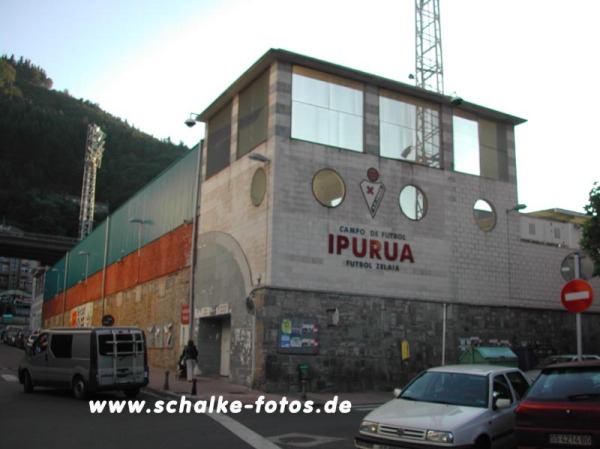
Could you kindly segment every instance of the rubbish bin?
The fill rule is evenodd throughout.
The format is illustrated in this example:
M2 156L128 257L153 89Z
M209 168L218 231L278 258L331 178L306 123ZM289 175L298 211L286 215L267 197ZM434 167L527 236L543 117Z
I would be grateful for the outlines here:
M303 363L298 366L300 374L300 379L303 380L308 380L309 378L309 364L305 363Z
M307 386L309 379L309 364L305 363L303 363L298 366L300 376L301 392L301 398L306 400Z
M474 364L481 363L495 365L514 367L518 367L518 359L515 353L509 347L473 347L466 351L460 356L459 363L462 364Z

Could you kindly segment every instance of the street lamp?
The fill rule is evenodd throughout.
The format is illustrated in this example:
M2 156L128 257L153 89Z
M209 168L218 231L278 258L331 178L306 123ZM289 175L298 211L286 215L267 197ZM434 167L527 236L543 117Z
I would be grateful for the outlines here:
M201 138L197 146L198 153L196 161L196 170L193 187L194 197L193 203L194 207L192 218L192 231L190 261L190 272L189 307L189 330L188 339L194 339L195 303L195 275L197 260L196 248L199 224L199 219L201 207L202 168L203 160L203 139ZM198 122L199 114L195 113L190 113L190 117L185 122L186 126L191 128Z
M86 261L85 278L87 284L87 280L89 271L89 259L92 253L85 251L82 250L77 253L81 256L85 256L86 257Z
M508 258L507 264L508 284L508 300L511 296L511 283L512 285L511 276L511 255L509 234L509 214L514 211L518 212L528 207L524 204L519 203L510 208L506 209L506 235Z
M138 230L138 257L140 256L141 244L142 243L143 227L146 222L146 221L140 218L130 218L129 221L131 223L136 223L139 225Z
M260 153L255 153L257 152L249 154L249 159L251 160L261 162L266 164L270 162L270 159L262 154Z
M60 270L57 268L53 268L49 271L51 272L55 272L56 274L57 279L56 280L56 291L55 296L57 296L59 292L60 273Z

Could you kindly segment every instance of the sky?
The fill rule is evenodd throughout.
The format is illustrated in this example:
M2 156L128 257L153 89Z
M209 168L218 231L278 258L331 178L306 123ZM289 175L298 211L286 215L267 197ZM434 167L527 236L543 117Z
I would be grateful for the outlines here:
M204 136L203 126L188 128L183 123L193 113L200 113L270 48L280 48L412 85L409 75L415 71L415 0L0 0L0 53L25 58L44 69L54 83L54 89L98 104L102 109L157 138L193 146ZM524 212L558 208L583 213L595 181L600 182L600 140L597 134L600 91L596 85L600 65L597 48L600 41L600 0L440 0L440 8L445 94L455 93L470 102L528 120L515 130L519 203L528 205Z

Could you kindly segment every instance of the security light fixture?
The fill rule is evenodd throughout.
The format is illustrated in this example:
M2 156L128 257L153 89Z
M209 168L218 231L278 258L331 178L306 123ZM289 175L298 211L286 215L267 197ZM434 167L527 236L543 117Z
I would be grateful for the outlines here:
M463 98L457 95L456 92L453 92L450 97L450 103L454 106L460 106L463 102L464 101Z
M260 153L252 153L249 155L249 159L260 162L265 163L269 163L270 161L270 159L262 154Z
M197 122L197 117L198 119L199 114L193 113L191 113L189 118L185 120L185 122L186 126L191 127L189 128L194 127Z
M517 204L511 208L507 209L506 212L508 213L512 211L519 211L524 209L527 208L527 205L523 204Z

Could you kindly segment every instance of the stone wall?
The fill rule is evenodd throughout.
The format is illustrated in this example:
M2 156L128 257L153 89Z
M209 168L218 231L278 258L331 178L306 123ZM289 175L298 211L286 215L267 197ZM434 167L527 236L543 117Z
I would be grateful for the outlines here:
M257 357L263 361L257 363L256 386L267 391L298 391L300 387L299 363L310 364L310 390L346 391L368 389L387 390L402 386L426 367L443 364L443 352L444 314L446 317L445 364L458 363L462 350L472 342L482 345L510 344L521 358L522 369L529 369L536 359L548 354L577 353L575 316L567 312L530 309L453 304L361 296L341 295L328 293L269 289L261 293L257 311ZM279 330L282 316L299 315L315 317L319 324L319 355L281 354L278 347ZM600 353L600 313L583 314L583 352ZM408 342L411 357L402 360L402 341ZM333 308L339 311L339 323L333 326L330 315ZM525 352L530 358L522 357Z

